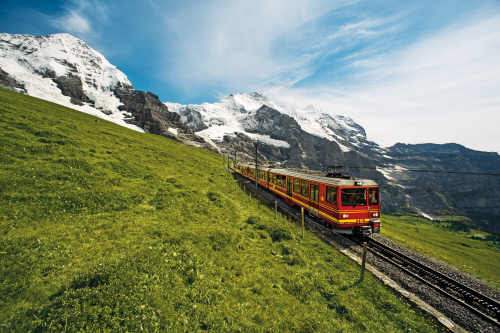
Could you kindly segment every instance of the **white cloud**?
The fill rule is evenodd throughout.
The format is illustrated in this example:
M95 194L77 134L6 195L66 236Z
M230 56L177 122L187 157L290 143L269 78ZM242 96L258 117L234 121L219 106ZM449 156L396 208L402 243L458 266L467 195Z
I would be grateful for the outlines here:
M500 17L499 15L461 26L455 26L435 34L401 51L380 57L373 62L367 61L369 65L366 70L355 75L357 86L343 91L335 90L331 87L317 87L306 89L269 88L266 93L284 103L292 103L298 106L304 106L312 102L318 106L337 114L349 115L366 128L369 138L383 145L391 145L397 142L416 143L433 142L437 143L456 142L475 149L490 151L500 151L500 136L497 131L500 120L500 34Z
M64 4L60 16L46 16L50 24L54 27L83 39L87 42L92 39L94 39L98 33L100 24L108 21L108 12L109 10L106 4L96 0L70 0Z
M305 38L314 26L314 20L328 12L356 1L340 1L282 0L278 1L254 0L252 1L236 1L202 2L174 13L165 13L164 19L171 42L166 46L168 53L165 74L168 80L193 91L202 87L216 87L234 92L240 92L249 88L255 90L266 85L294 81L308 75L307 63L313 55L307 53L299 54L286 52L297 39ZM278 40L284 38L287 45L279 45Z
M52 24L56 27L62 29L67 32L72 34L83 35L90 33L91 31L89 20L81 14L74 11L70 11L62 17L56 19L52 19Z

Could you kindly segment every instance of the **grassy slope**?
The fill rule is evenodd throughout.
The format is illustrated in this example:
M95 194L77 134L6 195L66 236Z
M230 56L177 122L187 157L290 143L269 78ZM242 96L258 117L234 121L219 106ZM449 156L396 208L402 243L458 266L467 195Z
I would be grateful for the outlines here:
M205 330L228 331L388 332L435 331L435 326L369 275L363 283L358 282L359 268L345 257L310 235L300 239L298 228L282 219L275 220L272 212L251 202L224 172L220 157L213 153L189 147L162 137L139 133L54 104L0 89L0 274L0 331L198 331Z
M472 231L468 232L456 232L444 229L442 225L448 225L448 223L435 223L424 218L404 216L400 217L385 215L383 218L382 235L386 236L391 239L430 257L433 257L441 260L464 271L479 277L490 283L500 289L500 244L497 237L495 242L487 239L476 238L470 237L479 234L483 236L490 235L485 232Z

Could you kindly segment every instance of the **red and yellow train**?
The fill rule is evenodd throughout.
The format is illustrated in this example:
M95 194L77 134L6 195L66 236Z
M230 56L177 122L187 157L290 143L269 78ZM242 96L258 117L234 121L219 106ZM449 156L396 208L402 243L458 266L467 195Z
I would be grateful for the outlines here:
M373 180L337 178L313 175L304 173L266 167L258 167L258 185L282 197L288 205L303 207L309 214L317 217L333 230L337 232L367 235L380 232L380 188ZM247 178L255 182L255 165L241 164L234 167L235 171Z

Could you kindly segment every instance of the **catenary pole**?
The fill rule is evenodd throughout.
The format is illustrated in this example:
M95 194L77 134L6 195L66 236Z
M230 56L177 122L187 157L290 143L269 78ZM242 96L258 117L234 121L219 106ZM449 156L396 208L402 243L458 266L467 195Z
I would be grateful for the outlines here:
M258 151L258 141L256 141L255 144L255 186L257 192L258 190L258 157L257 159Z

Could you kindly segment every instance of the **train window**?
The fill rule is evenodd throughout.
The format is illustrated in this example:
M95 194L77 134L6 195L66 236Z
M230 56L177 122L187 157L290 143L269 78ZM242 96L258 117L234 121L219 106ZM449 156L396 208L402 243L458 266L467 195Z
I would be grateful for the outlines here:
M327 186L326 187L326 201L334 205L337 205L337 189L333 187Z
M313 184L311 184L311 200L315 201L319 201L319 185Z
M274 174L271 174L271 182L274 184L276 184L276 174L272 173Z
M293 181L293 192L300 194L300 179L296 178L294 178Z
M286 186L286 176L282 175L281 178L281 187L285 188Z
M369 191L369 204L372 205L378 205L378 188L370 188Z
M366 189L364 188L344 188L341 190L341 194L342 206L363 206L367 204L366 195Z
M305 180L301 180L301 192L302 196L309 198L309 182Z

